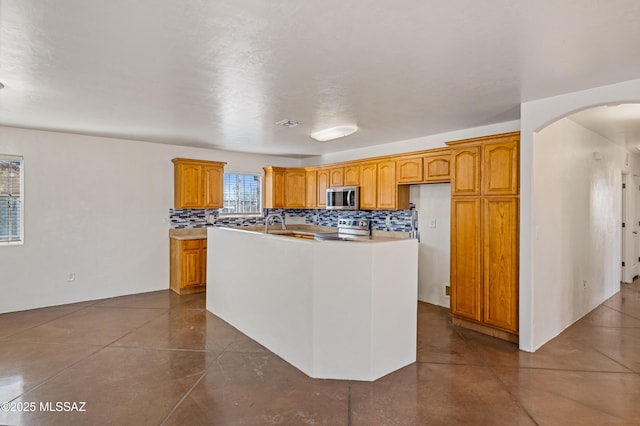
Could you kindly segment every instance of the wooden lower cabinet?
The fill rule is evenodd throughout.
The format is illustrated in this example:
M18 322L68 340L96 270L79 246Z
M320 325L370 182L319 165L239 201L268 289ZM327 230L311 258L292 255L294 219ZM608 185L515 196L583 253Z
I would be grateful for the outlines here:
M205 291L206 287L206 273L207 239L197 239L183 240L172 238L170 240L170 289L181 295Z
M480 244L481 222L481 198L462 198L460 199L452 199L451 216L451 291L450 299L452 315L476 321L481 321L481 249Z
M483 323L514 333L518 332L518 318L517 314L518 300L518 289L516 284L518 280L518 199L514 197L492 197L483 199L483 251L484 255L483 264Z
M506 340L518 342L518 197L453 197L451 208L451 311L453 323Z

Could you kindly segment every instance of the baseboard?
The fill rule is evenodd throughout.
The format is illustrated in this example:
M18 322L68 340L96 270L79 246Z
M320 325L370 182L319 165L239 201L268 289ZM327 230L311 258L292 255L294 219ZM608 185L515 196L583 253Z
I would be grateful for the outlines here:
M469 329L474 331L504 340L514 343L519 344L519 336L502 330L495 329L491 327L456 317L452 316L451 318L454 325Z

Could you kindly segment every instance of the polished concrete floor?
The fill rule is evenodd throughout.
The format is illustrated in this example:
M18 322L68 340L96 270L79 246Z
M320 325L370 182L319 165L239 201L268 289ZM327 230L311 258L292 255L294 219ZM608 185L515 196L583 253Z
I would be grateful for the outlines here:
M640 284L629 285L534 354L519 352L517 346L450 325L448 310L419 302L417 362L371 383L363 382L311 379L207 311L203 295L180 296L164 291L0 315L0 404L0 424L213 425L325 424L330 425L411 425L626 424L640 424Z

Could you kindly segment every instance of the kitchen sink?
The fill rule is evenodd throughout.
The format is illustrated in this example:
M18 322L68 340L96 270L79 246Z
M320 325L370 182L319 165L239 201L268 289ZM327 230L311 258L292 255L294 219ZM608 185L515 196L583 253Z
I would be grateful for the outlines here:
M284 236L298 238L309 239L313 239L315 238L315 234L313 233L301 231L288 231L284 230L286 231L270 231L269 234L274 235Z

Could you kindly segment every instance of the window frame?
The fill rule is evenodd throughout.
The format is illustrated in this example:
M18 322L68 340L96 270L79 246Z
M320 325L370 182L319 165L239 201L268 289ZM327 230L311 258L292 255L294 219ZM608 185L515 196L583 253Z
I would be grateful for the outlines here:
M223 175L223 207L219 209L218 216L221 217L229 217L233 218L248 217L246 218L255 217L262 217L264 209L263 191L264 173L248 172L225 172ZM255 177L259 178L259 185L258 185L260 193L258 199L258 212L236 212L238 213L223 212L224 208L224 195L225 179L225 175L248 176Z
M25 169L25 162L23 156L17 155L0 154L0 161L20 162L20 170L19 177L20 193L19 197L14 197L19 199L20 206L19 217L19 240L8 240L0 239L0 246L24 245L24 223L25 201L25 187L24 183Z

